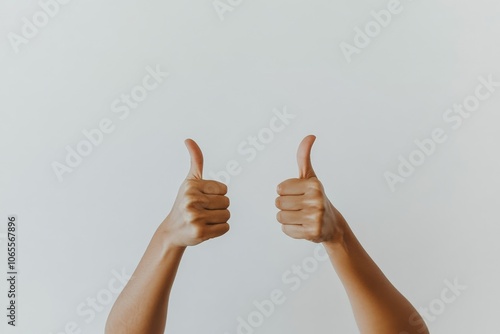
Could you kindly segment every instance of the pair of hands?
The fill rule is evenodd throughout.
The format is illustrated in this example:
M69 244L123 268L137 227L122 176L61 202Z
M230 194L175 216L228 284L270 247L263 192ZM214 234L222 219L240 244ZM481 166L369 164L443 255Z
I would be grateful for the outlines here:
M198 145L192 139L187 139L185 143L191 157L191 166L187 177L180 187L176 200L170 213L160 226L173 246L184 247L196 245L210 239L218 237L229 231L229 225L230 213L228 209L230 201L227 195L227 186L221 182L202 179L203 165L203 154ZM277 215L277 219L282 225L283 232L292 238L309 240L318 243L337 243L341 238L345 220L328 199L326 195L322 184L317 178L312 166L310 156L312 147L316 137L311 135L304 138L298 147L297 160L299 168L299 177L286 180L277 186L276 207L280 210Z

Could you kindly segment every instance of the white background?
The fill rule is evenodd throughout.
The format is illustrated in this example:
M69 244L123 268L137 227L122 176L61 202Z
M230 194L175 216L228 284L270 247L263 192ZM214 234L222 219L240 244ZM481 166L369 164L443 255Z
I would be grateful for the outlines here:
M311 255L315 245L286 238L275 219L275 185L298 174L294 156L299 141L310 132L317 135L312 162L332 201L348 220L356 234L389 278L418 307L426 307L439 297L446 281L456 279L468 288L428 325L433 333L498 333L500 271L498 267L500 160L498 156L500 88L455 131L443 119L444 111L474 93L480 75L500 80L500 5L499 1L402 0L403 11L348 64L339 46L342 41L353 44L355 26L362 27L371 20L370 11L387 8L387 1L329 1L263 0L245 1L221 20L211 1L73 1L61 7L59 13L16 53L8 39L9 32L20 34L24 16L30 18L41 9L35 0L0 0L0 233L5 233L7 216L15 213L19 220L19 309L17 329L8 328L2 310L1 333L63 333L67 323L76 322L83 333L102 333L111 302L91 321L77 313L77 306L107 288L113 270L132 273L153 233L168 212L190 163L183 139L193 137L205 153L205 175L222 170L230 159L239 161L244 170L230 181L231 231L225 236L186 251L170 302L168 333L236 333L238 315L244 317L254 310L253 301L266 299L274 288L284 290L287 300L254 333L357 333L345 291L327 262L294 292L282 280L282 274ZM435 127L442 127L449 138L393 193L382 175L387 171L397 172L399 154L407 158L416 147L413 140L428 138ZM74 148L83 139L82 130L95 128L104 117L113 120L116 129L71 173L59 182L52 168L53 161L64 162L67 144ZM148 67L158 65L171 75L122 121L111 109L111 102L141 83ZM297 117L249 162L237 150L238 145L268 126L275 109L284 109ZM5 281L2 277L0 301L3 311L7 302ZM1 262L6 262L5 240L0 240Z

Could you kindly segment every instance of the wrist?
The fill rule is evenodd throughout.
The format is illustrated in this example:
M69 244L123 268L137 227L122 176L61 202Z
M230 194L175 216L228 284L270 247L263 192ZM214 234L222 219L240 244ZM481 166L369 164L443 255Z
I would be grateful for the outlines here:
M158 237L159 246L161 257L164 261L180 261L187 247L185 246L180 246L176 244L169 239L164 236L160 235Z
M177 243L177 241L175 237L169 230L164 228L160 226L155 233L153 237L153 241L159 246L163 254L173 254L182 256L187 246L183 245Z
M347 222L340 212L332 205L333 214L332 225L334 225L334 232L332 238L323 242L322 243L325 248L330 255L334 253L339 253L339 251L347 251L348 247L349 239L350 239L349 234L351 231L349 227Z

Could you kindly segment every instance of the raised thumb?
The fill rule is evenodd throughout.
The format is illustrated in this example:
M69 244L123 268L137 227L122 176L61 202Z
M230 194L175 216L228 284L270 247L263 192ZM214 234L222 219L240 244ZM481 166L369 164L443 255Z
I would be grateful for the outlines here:
M312 166L310 157L311 153L312 147L316 139L315 135L309 135L304 138L300 144L297 153L297 161L299 169L299 178L304 179L312 178L313 177L317 177Z
M190 170L188 174L187 179L202 179L203 173L203 156L202 152L200 148L194 140L190 139L186 139L185 144L189 152L191 159Z

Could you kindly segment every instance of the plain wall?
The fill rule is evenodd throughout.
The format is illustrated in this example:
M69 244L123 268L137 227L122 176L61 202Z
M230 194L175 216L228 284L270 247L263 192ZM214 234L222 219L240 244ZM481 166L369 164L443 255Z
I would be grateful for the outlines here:
M116 296L115 272L132 273L158 224L164 219L189 168L189 157L182 140L189 137L196 139L205 154L205 178L225 169L227 163L235 159L242 169L229 182L231 205L231 231L224 237L187 250L175 283L170 303L168 333L237 334L238 317L247 318L255 309L254 302L268 299L272 290L281 290L287 300L254 332L260 334L357 333L347 297L331 265L323 260L295 292L283 277L295 265L301 265L313 255L316 245L286 238L275 218L276 184L298 175L295 154L300 140L307 134L317 135L312 162L333 204L344 214L357 236L391 281L419 308L437 307L446 283L456 280L467 288L428 322L432 333L497 333L500 271L498 267L500 160L498 155L500 86L456 129L442 117L448 109L474 95L482 77L500 81L499 1L401 1L402 11L348 62L341 49L341 42L354 44L356 26L362 29L373 19L371 12L387 8L389 1L243 1L220 18L212 1L72 1L64 5L16 54L8 33L22 34L23 17L30 19L41 10L38 1L0 1L0 241L2 277L6 276L6 223L8 215L16 214L19 222L18 328L9 328L2 314L1 333L58 334L75 322L81 333L101 333ZM67 145L74 149L85 137L81 131L97 128L103 119L110 119L115 129L60 182L53 169L54 162L66 163ZM428 138L440 127L447 139L392 191L383 174L397 171L401 156L406 159L418 148L414 141ZM170 74L124 120L111 109L114 101L143 83L144 75L157 67ZM254 157L238 152L238 147L259 134L269 142ZM295 115L283 129L265 138L276 111ZM6 306L6 281L1 278L0 303ZM97 310L91 311L88 297L100 300Z

